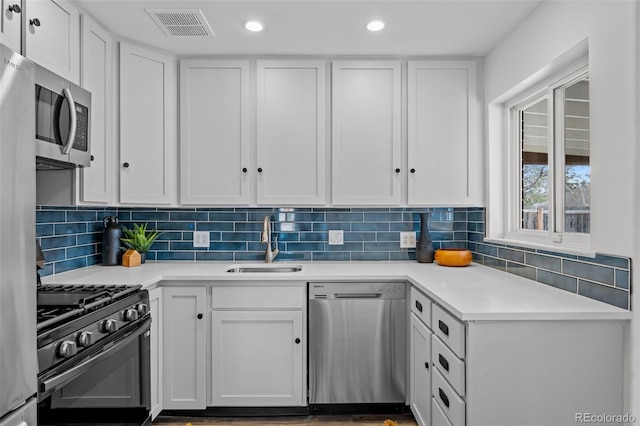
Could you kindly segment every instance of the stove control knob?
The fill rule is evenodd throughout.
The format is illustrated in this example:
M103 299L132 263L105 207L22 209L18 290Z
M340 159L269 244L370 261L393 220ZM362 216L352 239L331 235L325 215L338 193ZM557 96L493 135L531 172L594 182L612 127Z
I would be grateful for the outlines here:
M93 333L88 331L82 331L84 332L80 332L77 336L77 342L78 346L86 348L87 347L91 346L93 343Z
M122 319L127 322L132 322L137 320L138 318L138 311L135 309L127 309L122 312Z
M143 303L140 303L134 306L139 315L142 316L146 315L148 312L148 307L147 305Z
M113 319L108 319L102 321L99 328L102 333L106 333L110 334L113 333L117 331L117 321Z
M73 356L77 353L77 347L75 342L71 341L63 341L58 345L57 352L59 357L64 358L69 358Z

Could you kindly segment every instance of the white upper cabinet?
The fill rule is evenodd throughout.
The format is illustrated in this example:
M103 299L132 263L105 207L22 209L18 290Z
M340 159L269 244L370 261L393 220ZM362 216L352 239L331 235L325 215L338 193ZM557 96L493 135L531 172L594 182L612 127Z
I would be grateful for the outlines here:
M174 181L177 153L175 126L177 120L176 107L176 61L172 57L124 43L120 43L120 202L135 204L169 204L175 201L176 185Z
M400 205L401 198L401 61L338 61L333 63L332 110L333 205Z
M265 205L325 205L325 172L326 168L325 153L326 142L325 137L326 126L325 117L325 62L312 60L275 61L257 61L257 203Z
M90 129L91 153L92 158L91 167L80 169L81 182L80 197L81 201L90 203L94 202L105 203L113 201L114 154L112 120L112 96L113 90L112 77L113 55L111 35L85 15L82 15L82 65L81 82L83 87L91 92L92 98L91 104Z
M4 44L16 52L21 53L22 7L21 0L0 0L1 13L0 18L0 43Z
M408 205L446 206L477 205L482 204L482 152L480 148L479 115L479 102L476 84L476 61L432 61L408 61Z
M250 117L249 60L183 60L180 66L180 204L204 205L209 204L230 204L245 205L249 203L249 176L254 176L255 170L250 169L249 148Z
M23 53L28 58L50 70L79 85L80 64L80 29L79 10L67 0L30 0L23 3L25 16L25 37L23 41Z

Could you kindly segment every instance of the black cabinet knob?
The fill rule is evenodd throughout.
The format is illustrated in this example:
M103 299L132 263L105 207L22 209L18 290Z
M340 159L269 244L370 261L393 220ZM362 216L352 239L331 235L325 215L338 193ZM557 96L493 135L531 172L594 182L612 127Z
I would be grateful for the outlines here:
M429 363L428 362L424 362L426 363L424 364L426 369L429 369Z
M395 171L395 173L400 173L400 168L396 168Z
M245 167L246 168L242 168L242 172L245 173L247 172L247 168Z
M39 27L41 25L39 20L38 18L34 18L29 20L30 25L37 27Z
M263 169L260 167L256 170L260 173L262 173Z
M129 164L130 163L127 162L123 163L123 167L126 168L130 167L129 166Z
M94 161L94 155L91 155L90 157L90 161Z
M415 168L411 168L410 171L411 173L415 173L416 171L416 169Z
M21 13L21 7L17 4L13 4L8 7L8 11L16 13Z
M203 315L204 314L201 313L197 314L197 318L200 319L204 318L203 317Z
M295 341L296 344L300 344L301 341L300 338L296 338Z

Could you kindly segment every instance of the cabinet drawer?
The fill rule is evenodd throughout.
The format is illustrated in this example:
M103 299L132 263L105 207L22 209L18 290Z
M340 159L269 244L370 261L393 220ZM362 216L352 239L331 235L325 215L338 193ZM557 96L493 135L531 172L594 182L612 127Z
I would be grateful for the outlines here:
M465 357L465 325L457 320L450 314L437 305L434 305L432 311L432 327L434 334L440 338L458 357L463 358Z
M241 286L233 285L214 285L212 288L212 296L211 303L212 309L302 309L305 299L304 290L304 286L275 286L267 285L245 286Z
M461 360L438 338L432 338L432 363L461 396L464 396L465 392L465 363Z
M432 421L431 426L453 426L449 420L446 415L440 407L434 397L431 402L432 406Z
M432 393L434 400L449 420L452 426L465 426L465 402L446 381L437 370L432 370Z
M411 306L411 310L427 327L431 328L431 308L432 302L424 295L416 289L412 287L410 294Z

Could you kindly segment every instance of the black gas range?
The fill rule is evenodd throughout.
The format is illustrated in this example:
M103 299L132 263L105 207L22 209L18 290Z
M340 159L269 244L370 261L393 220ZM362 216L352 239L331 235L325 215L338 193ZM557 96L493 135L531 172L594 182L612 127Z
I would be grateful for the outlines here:
M116 424L139 425L150 424L150 318L148 292L139 286L109 285L37 285L37 337L39 424L44 425L85 424Z

